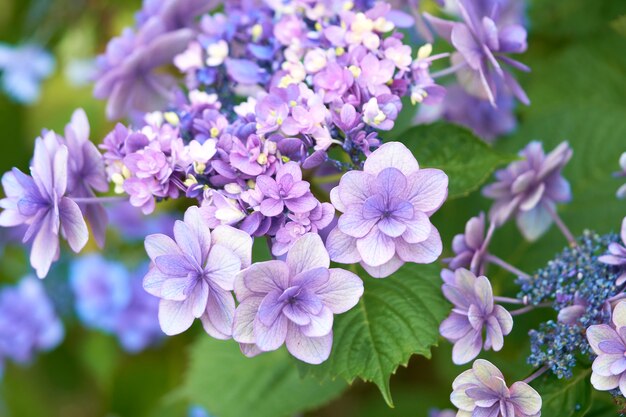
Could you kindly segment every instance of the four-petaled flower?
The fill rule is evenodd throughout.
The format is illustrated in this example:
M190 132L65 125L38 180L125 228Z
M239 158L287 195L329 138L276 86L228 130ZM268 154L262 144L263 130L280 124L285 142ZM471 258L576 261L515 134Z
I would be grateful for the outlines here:
M548 230L553 221L553 213L555 209L555 204L568 202L571 198L571 192L569 183L562 175L561 171L571 157L573 153L567 142L563 142L551 152L546 155L540 142L532 141L519 153L523 160L513 162L505 169L497 171L495 175L498 181L485 187L482 191L484 195L495 200L489 213L490 219L498 225L502 224L515 214L519 229L527 240L535 240Z
M37 138L31 168L32 177L25 174L16 168L4 174L2 181L6 197L0 201L0 207L5 209L0 215L0 226L8 227L26 224L28 226L23 242L33 241L30 258L31 264L41 279L46 276L53 261L59 258L59 235L63 235L73 251L78 252L84 247L88 239L88 230L80 209L76 202L65 196L68 182L68 147L60 144L54 132L50 131L42 138Z
M260 210L263 215L270 217L276 216L282 213L285 207L292 212L297 213L304 213L313 210L319 203L309 190L311 185L307 182L302 180L302 173L300 168L296 162L289 162L278 169L275 179L265 175L262 175L257 178L257 187L262 192L265 197L261 203Z
M185 215L184 221L177 221L174 227L174 240L163 234L149 235L145 241L145 248L153 264L144 279L144 289L151 294L160 298L159 313L159 321L164 332L169 335L178 334L188 329L196 318L200 318L207 334L219 339L227 339L231 337L235 302L231 293L234 288L235 275L242 269L249 266L251 261L252 238L244 232L229 226L218 226L211 232L198 207L189 207Z
M454 344L452 356L454 364L462 364L467 363L476 357L480 352L483 345L483 329L485 329L486 335L483 347L487 350L493 348L494 351L499 351L503 346L503 337L511 332L513 325L513 321L509 312L500 305L495 305L490 281L484 276L476 277L473 273L465 269L459 269L454 272L454 278L449 277L446 283L441 287L446 298L455 305L450 316L440 324L440 334Z
M338 186L331 191L331 201L336 209L344 213L339 219L338 226L330 234L326 243L330 255L333 261L344 263L360 262L371 275L378 278L387 277L401 267L404 262L432 263L440 256L442 249L441 239L437 230L431 223L429 218L443 203L447 197L448 179L443 171L436 169L421 169L409 149L399 142L391 142L383 145L369 156L365 162L363 171L351 171L344 174Z
M309 233L298 239L288 253L285 261L275 260L257 263L239 273L235 286L235 291L239 304L235 313L233 332L233 338L241 344L242 351L249 356L278 349L284 342L291 354L302 361L314 364L319 364L328 358L332 347L333 335L332 331L333 315L345 312L355 306L363 293L363 284L359 277L343 269L330 268L330 259L318 234Z
M451 402L459 409L456 417L494 417L498 416L511 417L539 417L541 413L542 400L539 394L527 383L519 381L508 387L500 370L488 361L479 359L474 362L472 368L462 373L453 381L453 392L450 397Z
M623 395L626 396L626 301L620 301L616 306L612 314L612 319L613 327L607 324L593 325L588 328L586 332L587 338L592 349L597 356L592 365L591 383L597 390L606 391L619 388Z

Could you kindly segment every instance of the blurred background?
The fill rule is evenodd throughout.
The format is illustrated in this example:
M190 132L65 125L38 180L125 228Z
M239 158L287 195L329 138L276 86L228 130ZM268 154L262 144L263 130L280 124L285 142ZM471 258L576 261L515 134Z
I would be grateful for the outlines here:
M565 172L573 186L574 202L564 209L563 217L576 234L589 227L601 233L616 230L626 206L613 196L620 184L610 177L620 153L626 149L626 2L622 0L533 0L528 6L530 40L528 53L520 58L533 69L520 79L532 102L530 107L518 109L519 127L511 136L500 138L495 147L515 153L531 140L543 140L547 150L568 139L576 154ZM87 329L84 316L77 312L68 282L72 267L68 259L57 266L43 283L66 329L62 344L49 352L38 355L26 366L7 362L0 383L0 417L89 417L110 416L131 417L188 416L191 404L176 393L184 381L191 355L200 348L192 342L207 337L197 325L189 332L166 340L155 337L141 352L131 353L114 331ZM94 99L89 82L93 58L105 48L107 42L133 22L135 12L142 6L140 0L0 0L0 46L37 44L50 53L50 57L39 51L4 62L4 79L10 70L20 74L31 71L35 61L47 75L43 80L25 80L27 92L14 91L0 82L0 172L15 166L25 170L32 153L33 142L43 127L61 132L75 108L82 107L90 119L92 140L98 144L113 125L104 118L104 103ZM448 398L452 380L464 369L451 364L449 344L442 340L431 361L416 356L392 378L391 386L396 408L388 409L374 385L357 382L340 397L310 416L380 416L425 417L431 408L449 408ZM537 244L523 243L512 224L496 237L496 254L527 271L537 269L566 245L555 228ZM524 362L528 352L527 330L546 318L545 313L536 313L515 328L498 355L485 354L512 379L525 377L532 369ZM488 202L477 193L446 205L434 219L448 248L454 234L461 232L467 219L488 207ZM25 251L10 242L10 234L0 230L2 257L0 264L0 285L12 285L30 273ZM110 237L105 255L133 271L140 269L145 257L140 239L128 243L129 230L120 226L121 232ZM593 393L597 397L592 415L599 416L616 415L609 395ZM510 275L493 278L496 293L515 295L515 286ZM247 415L255 416L253 408Z

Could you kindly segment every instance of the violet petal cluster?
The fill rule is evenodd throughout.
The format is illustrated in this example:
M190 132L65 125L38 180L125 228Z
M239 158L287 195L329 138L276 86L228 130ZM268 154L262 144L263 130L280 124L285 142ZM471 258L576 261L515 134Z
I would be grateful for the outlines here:
M572 156L573 152L567 142L563 142L549 153L545 154L541 143L533 140L519 153L523 160L513 162L507 168L496 171L495 176L498 181L483 188L484 195L495 200L489 212L490 220L498 225L502 224L512 217L516 217L518 227L526 239L533 241L545 233L553 222L553 213L556 209L556 204L571 201L571 192L569 183L562 175L562 170Z
M288 253L285 261L278 260L256 263L240 273L235 284L235 291L239 304L235 313L233 332L233 338L241 344L242 351L250 357L262 352L275 350L284 344L292 355L307 363L318 364L326 360L330 355L333 338L332 328L334 314L344 313L356 305L363 293L363 284L359 277L352 273L342 269L330 268L330 259L318 234L309 233L299 238Z
M448 263L448 267L453 270L460 268L465 268L475 272L480 270L483 263L483 257L487 249L484 248L486 227L485 217L484 213L480 213L479 216L473 217L466 224L464 234L458 234L453 238L452 247L454 253L454 257L443 260Z
M626 396L626 301L620 301L613 310L612 317L612 326L608 324L591 325L586 332L587 338L592 349L597 356L593 363L592 368L591 382L595 389L602 391L607 391L619 388L623 396Z
M363 171L351 171L344 174L338 186L331 191L331 201L337 210L343 213L339 218L338 225L329 235L326 244L332 260L341 263L360 263L373 277L382 278L389 276L406 262L432 263L440 256L442 249L441 239L437 230L431 223L429 218L443 203L447 197L448 179L443 171L436 169L420 169L416 160L408 148L399 142L390 142L383 145L369 156L365 162Z
M0 292L0 376L4 367L5 361L9 359L17 363L25 364L31 361L37 352L50 350L56 347L62 340L64 336L64 329L62 323L54 310L53 304L47 295L41 282L37 278L30 276L22 279L17 285L3 288Z
M484 276L477 277L471 272L463 268L455 270L453 277L448 274L441 275L447 279L442 288L444 295L454 306L451 315L441 323L439 330L442 336L454 343L452 357L454 364L464 364L469 362L479 354L481 349L499 351L504 345L504 336L511 332L513 325L513 320L509 312L501 306L494 304L492 288L488 279ZM483 344L483 331L486 336Z
M457 417L499 416L512 417L539 417L541 413L542 400L539 394L527 383L519 381L508 387L500 370L488 361L479 359L474 362L472 368L459 375L453 382L453 391L450 397L451 402L459 409Z
M244 232L228 226L219 226L214 231L210 230L198 207L193 206L186 211L184 221L177 221L174 227L174 239L162 234L151 235L146 238L145 248L153 264L144 279L144 287L147 292L161 299L159 307L159 320L162 330L168 335L178 334L188 329L196 318L200 318L206 333L221 340L231 338L233 317L235 310L235 301L232 294L237 273L250 265L251 259L252 238Z

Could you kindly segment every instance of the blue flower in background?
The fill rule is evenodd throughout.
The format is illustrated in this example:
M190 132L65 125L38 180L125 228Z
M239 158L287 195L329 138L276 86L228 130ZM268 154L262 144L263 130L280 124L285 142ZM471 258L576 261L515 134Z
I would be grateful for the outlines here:
M0 292L0 376L4 367L5 360L10 359L17 363L29 363L38 351L46 351L54 348L60 343L64 336L64 329L62 324L54 310L53 306L45 291L41 281L31 276L26 276L17 285L3 288Z
M132 353L139 352L159 341L163 336L158 320L158 299L143 291L142 280L147 271L147 265L143 265L132 273L121 263L107 260L97 253L78 258L70 267L70 284L75 297L75 308L80 319L86 327L98 329L110 334L117 336L123 349Z
M212 417L202 406L196 405L191 405L188 410L188 412L187 417Z
M12 46L4 43L0 43L0 85L7 95L17 102L25 104L30 104L38 100L40 93L40 85L43 80L51 75L55 67L55 59L51 54L40 46L35 44L26 44L19 46Z
M129 284L129 274L125 266L119 263L106 260L101 255L91 254L77 259L70 267L70 283L76 299L76 310L80 319L86 326L110 332L114 330L118 320L120 312L127 306L131 298L131 290Z

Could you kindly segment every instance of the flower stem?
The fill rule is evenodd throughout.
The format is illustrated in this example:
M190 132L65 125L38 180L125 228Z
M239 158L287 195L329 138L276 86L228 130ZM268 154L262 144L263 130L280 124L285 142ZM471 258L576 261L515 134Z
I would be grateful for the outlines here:
M432 33L428 27L425 23L423 18L419 10L419 4L417 0L409 0L409 7L413 16L415 20L416 26L418 30L418 33L422 35L428 43L432 43L434 39Z
M487 233L482 245L474 258L470 267L471 271L478 275L484 275L484 263L482 262L484 254L487 254L488 247L492 238L496 228L495 223L491 222L489 226ZM474 264L474 261L477 261L477 265Z
M544 374L550 368L546 365L544 365L521 382L529 383Z
M533 305L528 305L522 308L515 310L509 312L511 316L516 316L524 314L533 310L536 308L544 307L548 307L552 304L548 303L539 303L541 304Z
M494 301L500 303L515 304L522 305L526 304L523 301L515 298L507 297L494 296Z
M543 204L544 207L548 212L562 233L568 241L571 246L574 247L578 246L575 238L569 229L562 220L556 211L551 205L547 204Z
M78 204L95 204L106 203L119 202L128 201L128 197L120 197L113 196L109 197L102 197L80 198L72 198L72 200Z
M458 70L463 68L468 65L466 61L461 61L463 62L458 63L447 68L433 73L431 74L431 78L435 79L439 78L456 73Z
M530 275L522 271L496 256L492 254L485 254L485 260L491 263L495 264L519 277L522 277L527 279L530 278Z

